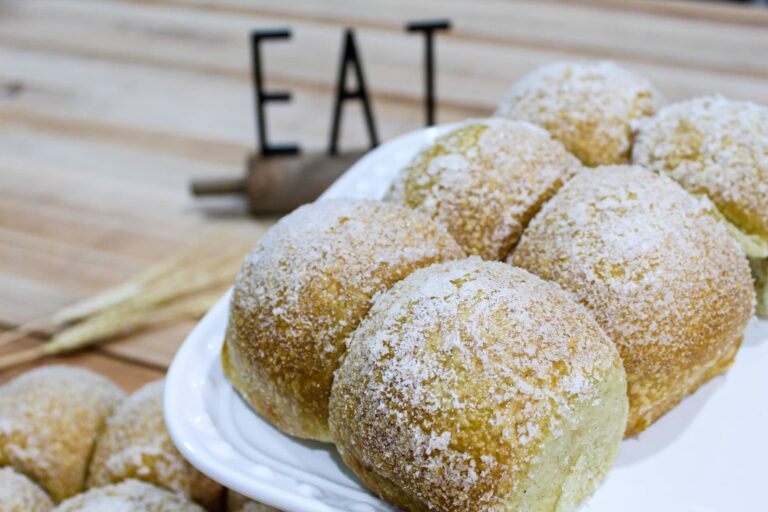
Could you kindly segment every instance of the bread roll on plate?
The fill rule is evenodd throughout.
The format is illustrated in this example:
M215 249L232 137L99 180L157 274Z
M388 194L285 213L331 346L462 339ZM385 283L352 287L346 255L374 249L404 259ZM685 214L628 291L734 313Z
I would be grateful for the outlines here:
M282 431L295 436L324 441L330 440L327 422L328 402L333 375L345 351L344 340L356 327L367 312L374 297L413 271L432 263L463 257L463 251L443 228L417 212L394 204L368 200L339 199L323 201L303 206L281 220L266 233L247 257L235 283L222 358L225 372L235 388L254 410Z
M633 153L633 161L652 170L666 174L692 193L706 195L716 205L732 236L737 239L750 260L758 294L758 315L768 318L768 184L768 108L748 102L730 100L721 96L697 98L671 105L660 110L656 116L641 123Z
M348 351L332 386L329 421L341 456L371 490L404 511L476 511L499 510L537 512L572 511L595 489L615 460L626 421L627 405L625 374L616 347L590 315L556 285L500 262L489 262L474 258L431 266L414 273L377 298L368 316L348 339Z
M563 287L592 312L598 322L617 344L627 373L630 409L626 435L630 436L640 432L673 407L685 396L730 366L743 338L746 325L753 311L754 294L747 262L706 199L692 196L669 178L635 166L608 166L582 171L565 185L542 209L532 221L509 261Z
M414 208L445 226L467 253L492 260L502 260L517 242L528 221L546 200L580 167L580 163L544 130L528 123L498 119L470 120L441 137L421 151L396 179L388 195L388 200Z
M636 125L640 120L655 113L663 101L661 95L648 80L611 62L557 62L542 67L525 77L514 85L499 106L496 115L506 118L528 121L544 128L587 166L627 163L630 157Z

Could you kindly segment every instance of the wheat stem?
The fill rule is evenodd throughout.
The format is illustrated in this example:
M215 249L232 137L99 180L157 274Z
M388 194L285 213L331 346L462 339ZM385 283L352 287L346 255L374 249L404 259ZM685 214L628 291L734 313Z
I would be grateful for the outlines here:
M39 318L21 325L17 326L10 330L0 334L0 346L6 345L47 328L53 327L50 316Z
M109 308L129 301L151 285L156 284L160 286L163 281L171 279L176 275L199 271L201 261L204 269L222 259L222 255L219 251L224 237L223 233L218 233L197 244L181 253L152 266L123 283L102 292L94 296L67 307L53 314L51 320L53 324L58 326L70 324ZM223 257L232 257L239 252L240 259L247 249L239 248L223 253ZM214 252L214 258L210 257L210 252Z
M46 345L42 344L33 348L19 351L9 354L0 357L0 370L2 370L25 363L37 360L47 355L45 351Z
M49 342L36 347L0 356L0 370L48 356L58 355L89 347L115 337L128 331L159 324L183 318L199 318L213 306L220 296L219 291L185 299L149 313L143 310L125 311L110 311L99 314L64 330L54 336Z

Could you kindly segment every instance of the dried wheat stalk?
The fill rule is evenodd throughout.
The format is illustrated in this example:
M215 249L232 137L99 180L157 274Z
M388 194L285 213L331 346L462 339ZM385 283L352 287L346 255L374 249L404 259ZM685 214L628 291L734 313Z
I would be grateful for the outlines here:
M111 339L131 331L172 321L186 318L197 319L204 315L222 295L218 291L198 296L190 297L149 312L143 309L135 309L127 311L107 311L93 316L54 335L50 341L33 348L16 352L0 357L0 370L44 357L63 354L92 346L97 343Z
M246 251L247 247L235 247L222 254L218 252L220 247L227 244L222 232L217 234L181 253L152 266L125 282L55 313L51 317L53 325L60 326L72 323L111 307L130 302L141 297L142 292L147 289L160 288L173 285L169 281L183 279L187 275L206 271L221 262L238 265Z
M240 244L222 251L225 240L220 234L191 249L151 267L126 282L47 317L31 322L0 336L0 346L43 328L67 326L52 337L49 342L34 348L0 356L0 369L31 361L43 357L78 350L140 328L182 318L198 318L204 314L231 283L249 247Z

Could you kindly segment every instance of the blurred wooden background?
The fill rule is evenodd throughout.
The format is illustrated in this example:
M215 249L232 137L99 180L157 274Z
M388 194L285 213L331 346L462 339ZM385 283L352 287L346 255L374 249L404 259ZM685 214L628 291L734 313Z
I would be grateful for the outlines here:
M422 37L403 32L408 20L438 17L452 18L454 29L437 39L439 122L489 115L511 83L537 66L559 59L612 59L652 79L670 101L712 92L768 104L768 8L694 2L585 0L424 0L289 0L0 0L0 331L47 314L127 278L158 259L194 243L211 230L225 228L254 241L273 219L251 220L238 215L205 213L187 193L191 177L238 175L255 139L249 64L248 34L251 29L287 26L294 32L291 41L264 43L265 73L268 87L292 90L294 98L291 104L268 106L270 136L273 142L298 141L306 150L326 147L343 27L356 29L380 134L384 140L422 126ZM160 376L192 324L185 322L145 332L60 361L87 366L109 375L129 389ZM341 148L357 148L367 142L358 106L346 108ZM45 332L16 344L14 348L42 343ZM1 383L26 367L0 373Z

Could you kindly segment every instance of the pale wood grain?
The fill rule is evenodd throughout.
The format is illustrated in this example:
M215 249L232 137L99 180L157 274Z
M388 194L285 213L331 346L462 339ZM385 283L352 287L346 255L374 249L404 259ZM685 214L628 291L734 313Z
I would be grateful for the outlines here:
M749 52L732 53L733 48L742 48L745 41L756 50L768 44L761 28L768 26L768 12L761 8L737 6L708 5L701 2L575 1L566 2L530 0L486 0L479 4L457 0L428 0L417 2L406 0L389 0L386 9L376 9L381 4L373 0L350 0L333 2L331 9L327 3L310 0L295 0L291 2L275 2L268 0L159 0L151 4L191 8L213 13L235 13L241 16L268 17L294 24L305 22L335 26L347 24L370 29L381 28L400 31L406 19L442 16L452 18L456 24L453 34L465 39L484 40L507 46L540 47L580 54L590 58L610 56L619 59L634 59L694 67L699 66L748 73L755 70L765 71L766 65L757 54ZM143 0L128 0L135 4L144 4Z
M0 384L4 383L23 372L38 366L57 364L64 364L87 368L109 377L129 393L149 382L163 378L165 371L161 368L155 368L114 357L92 350L87 350L72 355L52 358L29 364L23 364L13 368L0 371ZM39 345L42 341L35 339L26 339L18 344L18 348L29 348ZM5 353L0 349L0 354Z
M4 127L14 129L0 138L0 245L0 282L8 293L0 293L0 321L11 325L25 322L47 314L128 278L148 265L204 238L210 231L225 228L247 243L256 240L271 221L261 223L244 218L220 219L210 218L197 208L186 190L192 176L237 172L237 168L207 162L196 166L197 159L173 156L136 145L119 146L117 139L95 136L84 140L81 132L63 130L53 121L54 129L32 123L15 124L6 113ZM101 350L158 366L167 364L192 324L186 323L145 330L126 340L105 345Z
M322 2L305 1L284 3L231 1L223 2L164 2L127 4L78 2L48 6L43 21L27 26L10 18L0 32L8 41L29 46L134 62L155 63L248 80L246 31L257 26L290 24L295 33L291 42L269 45L268 76L279 82L280 78L330 87L335 76L333 70L338 57L339 31L346 21L361 28L360 40L367 67L379 94L393 95L404 101L420 98L420 38L403 34L404 14L421 15L440 13L455 17L456 27L450 35L440 37L441 100L449 105L481 105L491 109L498 98L487 95L483 83L503 82L492 90L498 92L533 66L559 58L615 58L630 66L641 66L665 83L664 76L668 70L683 69L689 85L681 92L686 93L704 78L700 91L713 87L725 93L754 97L742 88L730 89L729 80L718 81L711 75L726 72L754 79L768 78L768 65L760 56L768 52L768 37L757 27L634 13L629 20L625 11L613 12L590 7L557 5L538 2L484 2L483 9L475 9L465 2L394 3L391 10L374 9L366 2L343 2L328 10ZM71 37L90 26L99 45ZM135 42L139 37L153 41L153 52L142 52ZM670 97L677 97L677 80L670 81ZM476 94L466 94L465 83ZM757 86L751 94L760 94Z

